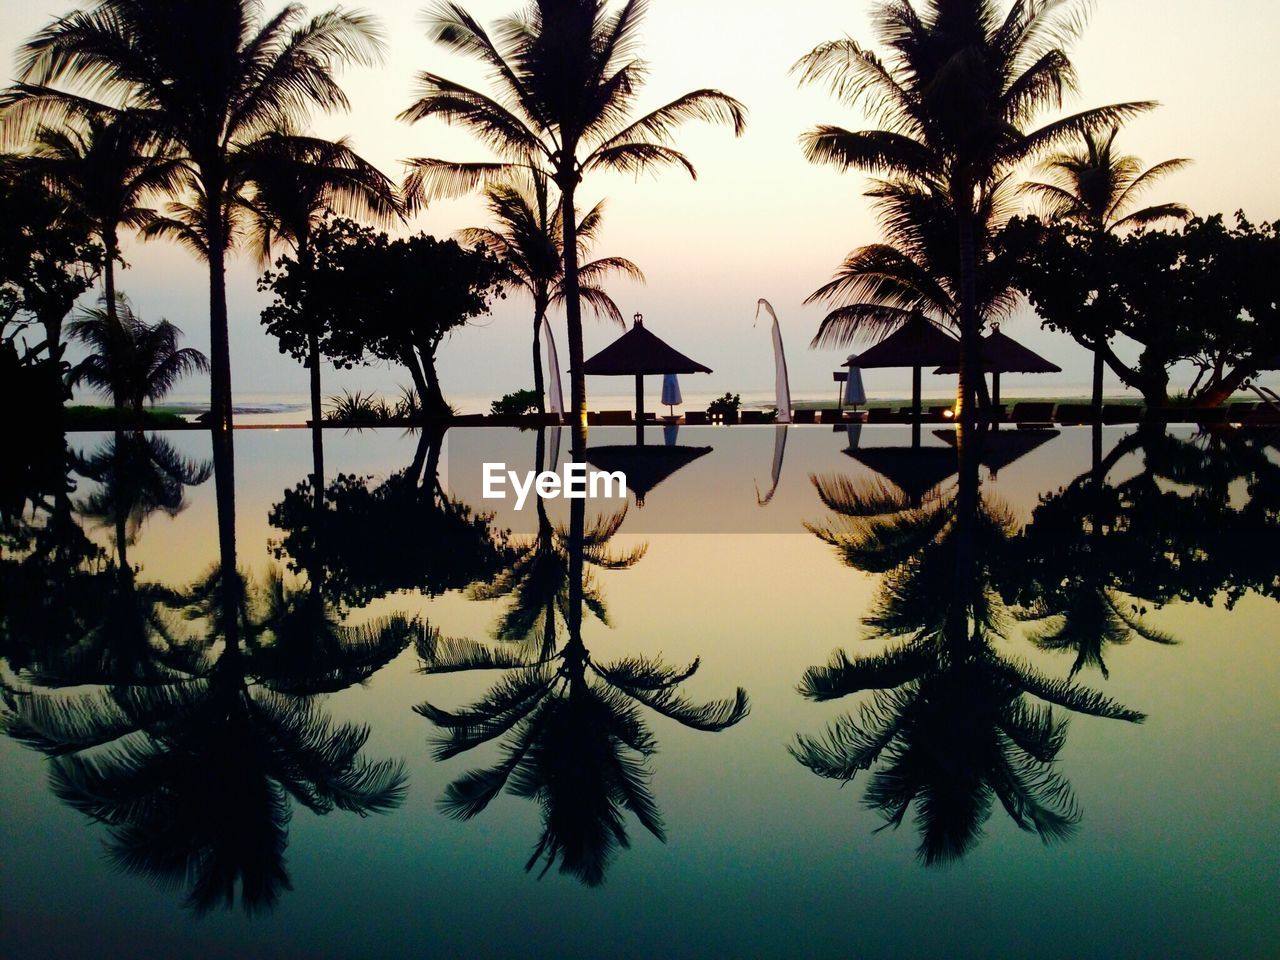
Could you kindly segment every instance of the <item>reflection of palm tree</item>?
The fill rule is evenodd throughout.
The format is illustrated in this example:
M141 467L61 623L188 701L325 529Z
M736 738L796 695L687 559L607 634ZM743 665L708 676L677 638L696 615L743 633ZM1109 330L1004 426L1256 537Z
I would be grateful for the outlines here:
M919 856L933 865L963 856L977 840L996 798L1020 828L1038 833L1045 842L1065 837L1079 815L1067 783L1051 768L1065 741L1066 719L1056 719L1048 705L1095 716L1139 722L1143 715L1069 681L1055 680L997 649L1009 616L994 585L1001 579L1013 520L979 496L977 438L964 436L959 437L960 480L953 494L931 494L918 506L884 486L862 489L850 484L814 479L824 500L842 516L836 523L810 528L839 551L844 562L858 569L886 574L875 608L865 620L872 640L893 644L881 654L852 658L839 650L827 666L810 668L801 682L801 693L813 700L829 700L866 691L877 691L856 716L842 717L822 737L799 737L791 749L798 760L817 774L846 782L883 761L869 784L864 801L897 827L914 801L920 836Z
M237 884L245 910L269 909L289 885L284 859L291 800L321 815L335 809L361 813L390 811L403 799L405 780L401 761L368 761L361 755L369 734L368 726L333 722L318 709L313 694L338 690L364 680L407 646L417 626L399 616L354 629L338 622L336 611L312 590L295 591L273 576L264 594L225 561L234 555L234 517L220 509L218 520L222 562L183 593L168 599L197 630L191 636L150 646L155 668L144 677L94 676L90 682L113 684L104 689L64 694L14 693L0 721L8 734L52 757L51 782L58 797L110 828L112 859L123 869L188 887L187 903L199 911L234 903Z
M738 723L748 712L747 694L739 687L734 697L701 705L688 702L678 688L698 670L698 660L680 670L643 655L600 664L591 655L581 638L582 605L603 619L604 609L599 593L585 585L566 594L559 564L568 553L568 581L586 581L585 565L630 566L640 555L610 560L604 548L620 517L592 524L590 531L544 543L542 555L527 555L526 573L511 578L509 590L517 600L499 627L499 638L514 637L532 621L522 613L526 601L543 620L542 634L523 646L501 643L490 645L426 633L418 647L425 673L492 668L508 672L481 700L461 710L448 711L426 702L416 709L440 729L434 754L440 761L501 738L504 758L495 766L470 772L451 783L440 803L447 814L463 820L476 816L503 790L538 802L544 826L525 869L543 861L543 874L558 861L560 870L592 886L602 882L614 851L629 845L624 816L629 811L647 831L663 839L662 819L650 789L647 761L657 746L638 708L643 706L695 730L720 731ZM583 501L573 501L570 531L586 531ZM568 628L563 643L555 646L554 617L559 609Z
M141 527L147 518L158 511L174 517L185 507L185 487L204 483L211 475L212 467L208 461L200 462L184 457L164 438L139 432L118 432L105 445L88 457L75 457L74 469L80 475L99 484L99 489L82 500L78 506L79 513L112 528L119 567L128 567L126 547L134 542Z
M496 229L470 228L458 234L463 243L483 245L502 259L514 277L512 284L529 295L534 305L532 352L535 390L539 412L543 411L545 397L540 342L542 325L549 307L565 302L563 253L562 205L550 195L548 177L540 171L512 171L507 182L492 183L485 192L490 213L498 225ZM600 284L612 273L643 282L644 276L636 265L623 257L610 257L584 263L578 267L579 295L596 314L625 327L621 311ZM579 256L585 258L601 227L604 205L602 201L577 223Z

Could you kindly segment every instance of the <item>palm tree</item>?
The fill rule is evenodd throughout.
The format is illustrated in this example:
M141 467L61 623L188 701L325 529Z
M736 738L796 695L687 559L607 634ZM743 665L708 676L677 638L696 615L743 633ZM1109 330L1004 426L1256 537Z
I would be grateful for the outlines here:
M133 111L183 166L184 187L200 197L203 255L209 264L213 423L218 430L231 427L231 378L224 261L232 243L225 220L239 184L234 174L235 156L243 146L284 125L296 125L313 108L345 108L348 103L333 74L349 62L372 65L381 59L382 42L371 17L336 9L307 19L302 6L290 5L263 21L256 0L198 0L177 4L164 0L101 0L55 21L23 44L18 69L19 84L10 90L8 118L20 132L31 121L47 123L98 111L97 96Z
M565 302L562 217L564 207L550 195L547 177L538 171L513 171L509 182L491 184L484 192L497 228L472 228L461 231L458 238L468 245L482 244L502 259L513 276L512 285L526 292L534 303L532 351L535 389L539 412L544 412L545 395L540 344L542 323L550 306ZM600 284L610 273L644 283L644 275L629 259L611 256L579 265L579 294L596 315L626 327L621 311ZM580 257L584 260L602 222L603 201L582 218L576 227Z
M261 261L269 261L273 249L282 244L291 247L305 276L313 266L312 234L323 217L331 213L386 224L399 217L401 207L392 182L355 152L344 138L334 141L276 132L256 140L243 151L242 159L252 194L244 203L252 217L252 241ZM319 427L322 413L319 330L311 316L305 353L310 379L314 455L319 486L323 485L323 458Z
M957 245L956 303L961 335L961 364L958 402L961 419L972 419L981 321L977 273L989 250L981 213L992 193L1018 164L1084 132L1113 125L1154 104L1128 103L1090 110L1028 130L1041 111L1060 106L1064 93L1074 88L1075 74L1064 45L1077 34L1083 19L1079 4L1063 0L1040 3L1014 2L1003 16L997 1L878 0L873 9L874 30L890 57L883 59L851 38L821 44L795 64L802 83L826 82L837 97L882 122L880 128L854 131L832 125L816 126L801 138L806 155L812 162L857 169L907 184L937 198L953 210Z
M440 44L477 60L492 73L495 97L427 71L418 75L417 100L399 116L412 123L435 116L468 128L496 154L495 162L461 163L432 158L414 158L405 193L417 202L464 193L506 176L513 166L547 175L560 191L564 296L569 344L573 417L585 423L586 413L576 201L577 188L588 173L608 169L637 174L672 165L682 166L692 177L697 173L688 159L670 145L673 131L690 119L730 124L738 135L745 129L745 110L739 102L719 91L707 89L692 91L629 123L647 65L635 56L645 0L627 0L613 13L603 0L534 0L526 9L500 22L496 42L460 4L440 2L429 11L430 32Z
M141 116L125 111L104 110L60 127L42 126L37 133L31 153L22 163L42 179L48 191L68 202L91 227L104 249L104 297L107 313L114 315L117 308L115 265L120 259L119 233L121 228L142 228L155 214L144 202L153 195L171 192L178 187L180 168L176 160L158 154L152 149L154 134L146 130Z
M104 306L88 309L68 324L68 335L93 351L71 371L70 385L84 384L112 396L117 410L129 409L140 416L146 402L162 399L181 378L193 372L208 370L209 364L203 353L193 348L177 346L183 331L165 319L149 325L136 315L124 297L119 297L115 312Z
M878 181L867 193L880 215L887 242L865 245L851 252L830 280L807 297L805 303L825 302L831 306L811 344L813 348L846 346L868 339L878 340L899 327L914 314L922 314L941 327L960 333L959 264L955 210L945 196L928 188L900 180ZM1007 259L985 258L976 273L977 310L984 324L1005 319L1011 315L1018 302ZM1005 179L983 193L976 217L985 235L995 235L1007 221L1012 208L1012 190Z
M1070 222L1102 235L1146 226L1166 220L1187 220L1191 215L1190 209L1179 203L1166 203L1134 209L1138 197L1158 180L1189 165L1191 161L1182 157L1166 160L1144 170L1141 161L1133 156L1118 153L1114 146L1120 126L1114 126L1102 135L1085 130L1077 150L1058 153L1048 158L1041 167L1052 178L1047 182L1030 182L1023 187L1026 192L1040 201L1049 222ZM1091 346L1094 354L1093 401L1096 416L1102 407L1102 383L1105 343L1097 342Z

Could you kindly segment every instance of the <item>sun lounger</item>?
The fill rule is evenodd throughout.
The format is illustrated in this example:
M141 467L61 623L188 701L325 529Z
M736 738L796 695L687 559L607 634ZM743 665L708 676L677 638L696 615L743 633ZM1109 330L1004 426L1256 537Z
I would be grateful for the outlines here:
M820 411L820 422L823 424L837 424L843 422L842 411L834 409L824 409Z
M766 420L765 410L743 410L741 413L741 422L744 424L764 424Z
M793 413L793 422L797 424L812 424L816 422L816 411L809 409L804 410L795 410Z
M706 425L710 422L707 411L691 410L684 413L684 423L687 425Z
M588 424L606 426L624 426L633 424L632 412L628 410L608 410L588 413Z
M1049 402L1024 402L1015 404L1011 412L1010 419L1020 425L1051 425L1053 421L1054 404Z

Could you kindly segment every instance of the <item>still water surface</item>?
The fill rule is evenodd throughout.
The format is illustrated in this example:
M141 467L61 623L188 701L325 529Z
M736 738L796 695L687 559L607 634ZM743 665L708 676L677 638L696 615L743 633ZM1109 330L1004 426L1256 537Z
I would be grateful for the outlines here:
M1280 594L1280 455L1275 434L1089 428L958 436L946 430L737 427L650 431L640 452L630 429L592 429L586 458L623 459L634 488L628 503L552 504L520 513L478 499L477 459L491 455L523 470L571 458L568 436L480 429L439 438L384 431L324 435L324 497L314 497L311 434L246 430L215 450L206 434L70 436L64 449L23 450L4 481L0 636L5 736L0 737L0 937L6 957L379 957L422 954L477 957L1272 957L1279 954L1280 678L1276 599Z

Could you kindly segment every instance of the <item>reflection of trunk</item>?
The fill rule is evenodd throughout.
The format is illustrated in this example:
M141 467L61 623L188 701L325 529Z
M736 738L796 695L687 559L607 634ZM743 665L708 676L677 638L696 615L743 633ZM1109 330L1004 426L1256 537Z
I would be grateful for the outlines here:
M979 503L979 447L982 430L962 420L957 427L956 439L958 466L958 479L956 499L954 596L958 600L950 605L949 621L946 628L948 641L966 644L973 634L970 616L974 611L975 594L979 587L977 576L976 526Z
M212 430L219 551L219 581L218 585L224 610L230 615L226 617L227 644L233 647L239 644L238 596L235 588L237 564L235 523L234 457L233 436L231 430Z
M121 480L123 453L125 440L123 431L116 430L114 436L112 473L109 478L111 500L114 517L115 535L118 567L121 572L128 568L127 551L127 531L126 516L121 494L123 493Z
M540 296L536 298L532 347L533 370L534 376L534 388L537 398L537 411L545 414L545 384L541 356L541 328L545 314L545 304ZM552 371L553 377L556 371Z
M576 210L574 201L577 173L571 168L557 180L561 191L564 275L562 282L564 293L568 341L569 345L571 386L570 423L586 423L587 404L585 386L584 357L578 265Z
M566 617L570 641L581 643L581 631L585 568L582 548L585 535L585 499L571 499L568 551L569 555L569 609ZM576 417L570 425L573 432L571 461L577 463L586 462L586 423Z
M959 307L961 334L960 345L957 419L971 426L975 421L974 399L979 345L979 334L976 304L976 243L972 214L973 190L967 187L960 191L958 205L960 274Z

